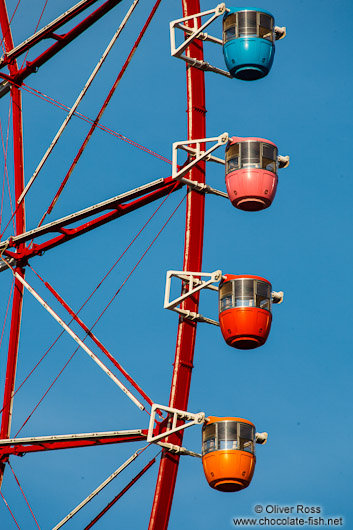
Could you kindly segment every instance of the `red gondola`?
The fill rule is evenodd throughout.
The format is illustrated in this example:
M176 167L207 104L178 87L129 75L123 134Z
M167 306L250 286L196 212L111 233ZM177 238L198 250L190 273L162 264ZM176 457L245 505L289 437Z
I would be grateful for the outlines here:
M245 275L224 275L219 290L219 318L221 330L224 338L228 345L232 346L239 349L252 349L262 345L266 342L270 330L272 318L271 310L272 302L271 284L265 279L257 276Z

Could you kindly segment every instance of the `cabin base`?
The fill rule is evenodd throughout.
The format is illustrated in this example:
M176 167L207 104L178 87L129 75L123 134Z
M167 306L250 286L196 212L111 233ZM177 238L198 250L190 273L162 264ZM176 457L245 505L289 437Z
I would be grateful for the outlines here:
M233 72L230 73L235 77L235 78L247 81L250 81L260 79L266 76L268 72L268 70L264 71L265 70L261 68L253 65L249 66L244 66L237 69Z
M235 207L244 211L259 211L267 208L271 205L271 201L269 201L265 199L259 198L250 197L242 199L238 200L232 202Z
M238 337L227 343L231 346L236 348L245 350L252 349L256 348L264 344L264 341L259 340L258 338L252 337L247 337L241 336L243 337Z
M242 483L242 482L231 479L227 479L225 480L219 481L212 485L211 486L215 489L219 491L226 492L232 492L239 491L247 487L249 485Z

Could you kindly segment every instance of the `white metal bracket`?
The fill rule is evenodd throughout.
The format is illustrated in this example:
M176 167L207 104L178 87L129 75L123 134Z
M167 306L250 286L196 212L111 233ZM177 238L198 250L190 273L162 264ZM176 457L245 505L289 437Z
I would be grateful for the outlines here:
M199 314L178 307L182 302L202 289L207 288L213 290L218 291L218 286L213 285L222 279L222 270L218 270L211 273L183 271L167 271L166 279L166 283L164 304L164 308L175 311L180 314L185 318L196 321L209 323L214 325L219 326L219 322ZM184 290L183 294L174 300L170 300L171 284L173 277L180 279L184 282ZM207 280L201 278L203 277L210 278Z
M156 442L170 435L193 425L200 425L204 423L205 419L205 412L192 413L173 408L158 404L153 404L151 410L151 414L147 439L147 443ZM166 431L160 434L154 436L153 434L156 412L158 410L166 412L170 415L170 423ZM184 424L177 426L179 420L186 421Z
M199 13L170 22L171 56L182 59L190 65L205 71L210 71L232 78L231 74L227 71L214 66L205 61L190 57L186 53L186 51L191 42L198 39L215 43L219 45L223 45L223 40L212 36L204 32L207 26L208 26L227 11L224 3L221 3L214 9ZM180 46L176 47L175 29L179 29L183 31L185 39ZM201 17L211 15L202 25L201 23Z
M225 145L228 141L229 137L228 133L226 132L216 137L200 139L196 139L174 142L172 148L172 178L182 182L199 191L217 194L228 198L227 194L218 190L215 190L206 184L193 181L184 177L188 172L202 160L211 161L224 165L225 161L224 159L211 155L211 153L221 146ZM180 149L187 152L192 160L182 167L180 168L178 164L178 150ZM206 150L201 150L201 145L210 142L215 142L212 146Z
M156 442L158 445L166 449L170 452L176 454L191 456L199 458L202 458L202 455L198 453L189 450L184 447L169 443L163 442Z

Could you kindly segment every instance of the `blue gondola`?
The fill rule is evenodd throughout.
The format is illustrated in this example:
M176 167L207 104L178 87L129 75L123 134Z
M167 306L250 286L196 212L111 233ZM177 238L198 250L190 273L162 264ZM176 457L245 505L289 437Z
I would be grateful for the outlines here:
M236 78L244 80L254 80L259 79L267 75L271 68L274 59L276 34L273 16L267 11L254 8L229 8L223 19L223 51L226 65L231 75Z

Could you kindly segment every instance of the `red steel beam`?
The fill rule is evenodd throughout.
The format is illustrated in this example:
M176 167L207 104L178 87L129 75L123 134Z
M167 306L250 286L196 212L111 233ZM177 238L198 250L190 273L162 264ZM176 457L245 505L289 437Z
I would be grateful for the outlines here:
M72 29L63 35L55 35L48 33L47 38L51 36L54 38L58 39L55 43L46 50L35 59L29 62L21 69L13 72L10 71L11 78L11 82L16 84L18 86L22 84L23 80L40 67L77 37L107 13L123 0L107 0L103 5L98 8ZM8 76L4 75L0 72L0 78L2 77L8 80ZM13 46L8 50L6 47L6 51L10 51L13 47ZM3 4L5 0L1 0Z
M0 432L0 438L9 438L11 426L13 401L13 396L15 384L21 321L23 296L24 287L16 278L13 299L8 354L4 390L4 403ZM24 189L23 131L22 124L22 105L21 92L18 87L12 86L11 91L13 119L14 174L15 194L15 204ZM13 49L13 40L6 7L5 0L0 0L0 22L6 51ZM16 211L15 218L17 234L25 232L25 205L23 201ZM9 66L10 75L13 76L17 75L18 69L17 62L13 61ZM0 485L1 487L4 471L4 464L0 464ZM16 267L16 272L24 278L24 271L21 267ZM21 251L22 247L18 249Z
M182 410L187 410L192 371L197 323L179 318L174 365L169 406ZM174 492L180 457L164 450L161 459L149 526L149 530L167 530ZM187 204L184 255L184 270L202 271L203 230L204 226L204 195L193 191L189 191ZM204 75L203 71L187 66L187 95L188 139L206 138L205 119L205 98ZM184 17L200 12L199 0L182 0ZM201 162L194 168L190 172L189 178L194 181L205 183L205 163ZM201 41L194 42L186 52L191 56L203 61L203 47ZM198 312L199 293L192 298L187 298L182 307L193 312ZM178 445L182 444L183 430L167 438L168 442Z
M27 247L18 252L14 252L6 250L2 253L8 257L12 257L17 260L27 260L37 255L39 255L57 246L73 239L113 220L136 210L181 188L183 184L171 179L165 179L166 181L161 188L149 193L142 197L124 204L117 206L114 210L72 229L61 227L54 229L62 234L40 244L35 244L30 248Z
M131 487L135 484L156 461L156 457L155 457L128 483L120 492L119 494L115 496L113 500L109 502L107 506L83 529L85 530L90 530L103 516Z
M32 445L28 444L18 444L2 446L0 444L0 461L4 466L3 462L7 461L8 457L12 455L17 456L23 456L28 453L40 452L52 450L72 449L76 448L89 447L99 445L104 445L121 443L146 441L147 435L147 431L142 431L142 433L117 437L113 437L97 438L89 440L76 440L52 442L44 442L39 445L35 444Z
M51 23L50 23L20 44L8 52L6 52L0 62L0 69L2 68L34 46L44 39L51 38L55 38L53 34L59 28L85 10L99 0L86 0L86 2L65 13L57 19Z

